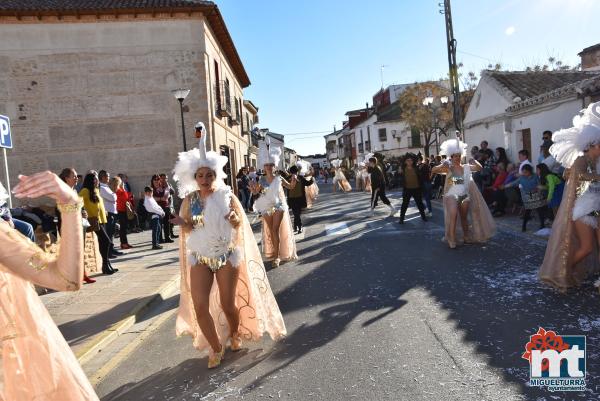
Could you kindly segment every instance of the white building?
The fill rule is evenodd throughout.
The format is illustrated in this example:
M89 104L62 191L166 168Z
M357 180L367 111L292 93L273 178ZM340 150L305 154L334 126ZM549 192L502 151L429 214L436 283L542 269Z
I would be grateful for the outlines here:
M506 149L509 159L513 161L517 161L519 149L528 149L532 161L537 160L542 142L542 133L547 130L554 131L572 126L572 117L588 103L591 99L580 96L586 91L594 92L595 84L600 78L599 72L579 71L503 72L499 71L484 71L469 107L464 120L466 142L471 146L479 146L483 140L487 140L490 148L502 147Z

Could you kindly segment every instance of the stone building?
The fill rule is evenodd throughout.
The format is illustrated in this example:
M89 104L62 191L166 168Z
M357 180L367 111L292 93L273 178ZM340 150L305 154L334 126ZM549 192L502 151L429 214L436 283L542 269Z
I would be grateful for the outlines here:
M193 127L197 121L203 121L209 131L209 147L230 157L228 172L233 175L249 155L250 131L243 123L244 104L243 89L251 83L218 8L213 2L198 0L71 0L67 2L5 0L0 3L0 112L11 117L14 147L9 153L9 168L13 181L18 174L47 169L57 172L69 165L84 173L90 169L106 169L113 173L127 173L137 196L153 173L170 171L183 144L179 102L171 94L175 88L188 88L190 92L184 103L185 136L189 149L196 145Z

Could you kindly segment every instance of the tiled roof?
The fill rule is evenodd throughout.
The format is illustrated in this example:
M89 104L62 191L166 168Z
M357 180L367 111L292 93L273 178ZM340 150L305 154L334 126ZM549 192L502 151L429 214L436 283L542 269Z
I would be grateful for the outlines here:
M401 114L400 101L395 102L390 104L383 107L376 112L377 116L377 122L393 121L401 119Z
M214 5L212 1L196 0L2 0L0 3L0 10L5 11L19 12L36 11L54 11L58 10L63 11L71 10L75 11L90 10L108 10L131 9L142 9L147 8L156 9L163 8L167 9L177 7L192 7L200 5L209 6Z
M0 0L0 16L14 16L18 17L29 16L48 16L83 15L90 14L94 15L116 13L173 12L190 12L199 11L203 13L207 19L218 40L242 87L250 86L250 81L221 14L215 2L202 0Z
M495 71L486 71L485 74L494 80L513 95L511 100L518 96L522 100L535 97L571 84L585 80L599 73L576 71L550 71L528 72L519 71L515 72Z

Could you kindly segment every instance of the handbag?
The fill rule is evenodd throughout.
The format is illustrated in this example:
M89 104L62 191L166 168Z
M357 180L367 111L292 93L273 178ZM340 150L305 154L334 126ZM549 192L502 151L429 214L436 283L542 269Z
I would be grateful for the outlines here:
M100 225L98 217L88 217L89 227L87 227L86 231L89 232L95 232L100 230Z
M132 205L130 201L126 202L126 209L127 219L129 220L133 220L135 217L135 213Z

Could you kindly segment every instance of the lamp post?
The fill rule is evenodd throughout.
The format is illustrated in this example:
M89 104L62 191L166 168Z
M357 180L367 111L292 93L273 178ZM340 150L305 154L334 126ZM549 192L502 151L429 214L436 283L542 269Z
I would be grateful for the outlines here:
M179 88L172 91L172 92L174 96L179 102L180 106L181 120L182 127L183 145L184 151L187 151L184 122L183 111L183 102L190 92L190 90L188 89L183 89Z
M448 103L449 99L447 96L438 97L428 96L423 100L422 104L432 110L433 128L435 130L436 144L436 155L439 155L439 132L438 127L437 112L440 107L444 106Z

